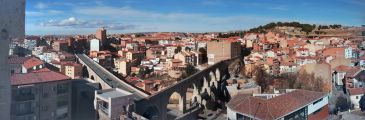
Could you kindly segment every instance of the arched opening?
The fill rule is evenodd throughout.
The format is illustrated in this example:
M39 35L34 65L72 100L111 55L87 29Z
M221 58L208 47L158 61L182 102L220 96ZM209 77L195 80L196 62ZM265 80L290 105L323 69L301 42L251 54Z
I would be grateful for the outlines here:
M89 73L86 66L83 66L82 69L82 77L84 78L88 78L89 77Z
M144 117L151 120L159 120L159 109L158 108L154 106L150 106L150 108L149 106L143 114L143 118Z
M216 74L216 81L220 81L221 80L220 71L219 69L216 69L215 76Z
M179 93L175 92L169 97L169 100L167 106L167 118L170 119L174 119L179 116L183 115L183 110L184 105L182 96Z
M213 79L215 82L216 78L216 77L213 72L210 72L209 74L211 82Z
M92 74L90 78L91 80L95 80L94 76Z
M200 92L201 94L205 92L209 95L210 94L210 90L209 87L210 89L210 84L206 78L204 76L203 81L203 83L201 88L202 88Z
M195 84L191 84L187 89L186 94L186 108L187 112L188 112L193 109L197 107L198 105L198 97L199 93L197 88L196 88Z

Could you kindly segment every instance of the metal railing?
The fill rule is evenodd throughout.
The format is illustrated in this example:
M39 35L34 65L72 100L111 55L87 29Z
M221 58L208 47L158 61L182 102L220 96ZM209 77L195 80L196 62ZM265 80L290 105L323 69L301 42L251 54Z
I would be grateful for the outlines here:
M109 112L109 109L105 107L101 104L99 104L99 109L106 114L109 115L108 110Z

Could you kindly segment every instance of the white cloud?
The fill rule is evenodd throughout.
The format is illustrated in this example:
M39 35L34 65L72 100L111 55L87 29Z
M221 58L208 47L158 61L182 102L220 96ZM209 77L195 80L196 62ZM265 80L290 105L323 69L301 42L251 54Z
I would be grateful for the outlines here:
M269 7L270 10L276 10L283 11L287 11L288 10L287 6L276 6L272 7Z
M42 12L34 11L27 11L25 12L26 16L41 16L46 15Z
M38 3L34 6L34 7L38 9L44 9L48 7L48 5L44 3L40 2Z
M33 16L37 17L42 16L49 16L62 14L64 13L63 11L55 10L43 10L41 11L26 11L26 16Z
M66 19L60 20L51 20L44 22L38 24L44 27L63 27L80 28L98 28L103 27L114 30L118 30L133 29L137 26L133 25L127 25L119 23L109 23L102 21L87 21L78 19L74 17L71 17Z
M273 21L277 21L288 20L284 18L267 17L263 16L245 15L244 14L232 16L214 16L205 14L193 13L172 12L168 13L164 13L152 11L147 11L135 9L127 6L123 7L99 6L94 7L74 7L73 12L81 16L94 17L100 17L109 18L115 20L127 22L131 22L138 25L138 29L146 31L163 31L198 32L221 31L235 30L240 29L240 30L258 26L259 25L268 23ZM143 28L154 28L152 29L141 29Z

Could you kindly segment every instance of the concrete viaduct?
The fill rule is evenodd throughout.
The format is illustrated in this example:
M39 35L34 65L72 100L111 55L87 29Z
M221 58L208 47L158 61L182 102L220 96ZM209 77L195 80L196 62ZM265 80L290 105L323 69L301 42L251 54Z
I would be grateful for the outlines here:
M124 81L120 79L111 73L103 67L87 56L88 55L82 54L76 54L77 60L80 64L82 64L83 77L88 78L95 81L96 82L100 83L102 89L115 88L119 88L130 92L135 94L137 96L136 100L139 100L148 96L150 96L148 94L132 85L131 85Z

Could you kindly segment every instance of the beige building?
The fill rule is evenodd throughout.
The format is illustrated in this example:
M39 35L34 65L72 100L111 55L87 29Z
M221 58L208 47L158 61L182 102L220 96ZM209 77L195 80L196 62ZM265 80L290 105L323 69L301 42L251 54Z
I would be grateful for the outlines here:
M125 75L129 75L131 72L132 62L131 64L130 60L122 59L118 59L114 61L115 68L116 70L119 74L123 74L125 77Z
M11 115L11 120L71 120L71 82L70 78L66 76L56 72L50 71L43 71L39 72L35 72L22 74L13 74L11 77L12 92Z
M196 65L196 61L197 61L195 53L191 52L181 51L181 52L174 55L174 59L177 59L181 60L183 65L188 65L188 64L196 66L194 65Z
M207 50L208 64L214 64L222 60L224 60L236 57L240 55L241 55L241 46L240 42L226 41L218 40L214 40L216 41L211 41L207 43Z
M62 64L61 72L70 77L73 79L78 78L82 75L82 68L81 64L73 63L67 63L63 65Z
M136 60L141 61L144 57L144 53L140 52L132 52L130 51L126 53L126 58L129 60L133 60L138 59Z

